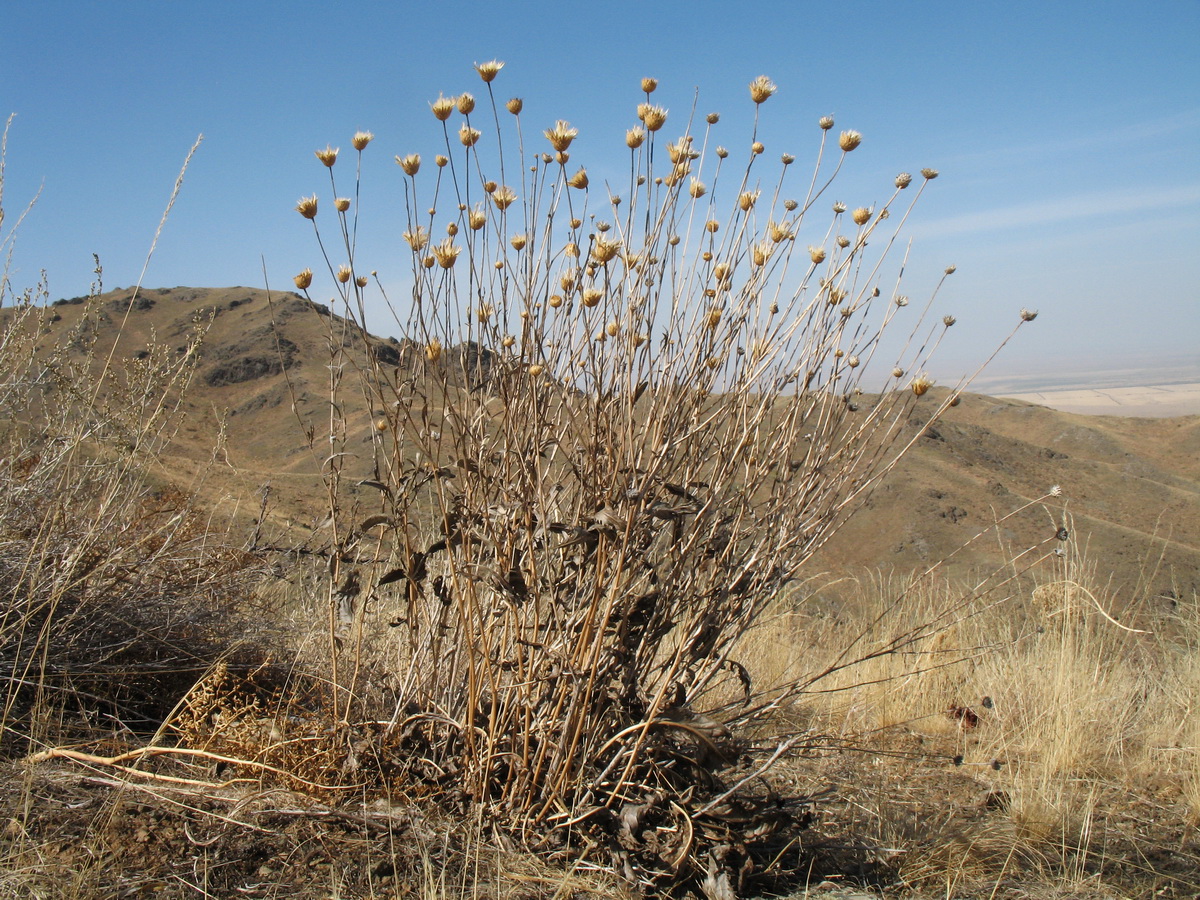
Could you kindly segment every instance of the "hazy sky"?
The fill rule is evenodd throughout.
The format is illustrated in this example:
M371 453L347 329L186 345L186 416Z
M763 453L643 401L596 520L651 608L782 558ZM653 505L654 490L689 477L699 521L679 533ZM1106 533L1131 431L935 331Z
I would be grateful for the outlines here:
M814 159L822 114L865 135L834 195L852 207L882 200L895 173L935 166L942 173L923 198L912 224L911 287L929 284L951 262L959 268L944 292L944 308L959 318L942 360L961 367L984 354L1025 305L1042 313L995 364L994 373L1200 361L1200 2L908 3L573 3L239 2L13 3L2 14L0 113L16 112L8 144L4 191L5 231L41 185L43 194L18 234L13 261L16 286L31 285L45 268L52 298L86 293L97 252L107 288L135 283L185 153L200 132L205 135L145 279L146 286L263 286L263 258L272 288L291 288L291 275L318 260L310 229L292 209L300 196L328 187L313 151L329 143L349 153L349 137L359 128L375 132L366 161L359 258L387 278L402 278L406 261L392 215L403 194L394 154L437 153L440 128L428 108L439 92L487 94L471 63L498 58L508 63L494 85L499 100L521 95L527 137L565 117L581 131L572 154L595 177L628 164L623 132L633 124L643 75L661 80L654 98L682 122L691 108L722 113L717 139L732 146L748 141L748 81L766 73L780 89L761 111L767 154L794 153L800 166Z

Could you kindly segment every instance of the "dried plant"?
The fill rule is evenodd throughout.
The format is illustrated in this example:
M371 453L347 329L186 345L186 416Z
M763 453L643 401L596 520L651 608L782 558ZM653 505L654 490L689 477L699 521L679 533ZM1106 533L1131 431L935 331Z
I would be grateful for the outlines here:
M776 86L762 77L749 86L756 118L743 163L715 144L717 116L683 123L669 140L670 111L642 102L625 141L629 177L619 188L596 184L570 155L577 129L562 119L544 131L544 146L528 147L517 101L504 125L486 77L493 128L481 135L482 109L442 97L431 106L445 133L431 169L414 152L395 157L403 175L411 298L389 299L356 257L357 208L305 197L296 208L314 229L343 317L330 320L331 418L316 440L331 506L332 546L326 595L331 674L327 709L336 722L381 721L420 763L408 775L492 812L539 847L604 848L647 884L693 877L735 889L753 854L785 823L804 820L803 806L781 801L758 776L791 745L789 736L755 745L746 726L795 698L799 684L755 685L735 652L744 635L917 437L955 396L925 401L929 359L952 320L905 308L894 243L935 170L907 194L912 176L898 176L884 201L854 210L826 201L829 187L863 136L848 130L828 148L831 120L820 120L812 178L795 186L793 156L769 172L756 120ZM372 290L382 295L406 339L393 360L376 353L355 364L341 328L366 341ZM376 413L364 466L341 394L362 389ZM360 194L361 158L348 188L339 184L336 151L317 152L328 172L330 197ZM365 512L347 501L350 478L377 495L377 508ZM391 708L369 705L368 680L390 683ZM883 338L899 328L909 336L893 359ZM307 294L313 274L307 269L294 282Z

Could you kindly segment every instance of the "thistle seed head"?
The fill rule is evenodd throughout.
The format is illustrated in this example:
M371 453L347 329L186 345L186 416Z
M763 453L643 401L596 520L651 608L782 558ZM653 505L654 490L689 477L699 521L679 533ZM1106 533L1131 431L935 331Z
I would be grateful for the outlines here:
M593 244L591 251L591 258L598 263L603 264L609 262L617 257L621 250L622 246L620 241L612 241L602 238L597 238Z
M718 146L715 151L718 158L723 160L728 157L729 153L727 149L722 146Z
M703 196L707 191L706 186L701 182L695 178L692 177L689 188L689 192L690 196L697 199Z
M912 180L912 174L905 172L903 172L895 177L895 184L896 188L903 190L911 184Z
M911 384L911 391L918 397L923 396L933 386L934 382L926 376L922 375L914 379Z
M468 213L468 225L471 230L476 231L481 230L486 223L486 214L481 208L477 206Z
M649 94L654 92L658 85L657 79L650 77L641 78L641 88L644 93Z
M810 246L809 248L810 258L813 264L821 264L826 258L826 251L822 248Z
M927 180L932 180L938 177L939 173L938 170L930 168L925 168L921 170L922 176Z
M584 290L581 296L581 301L585 307L592 308L599 304L603 296L603 292L595 288L589 288Z
M506 103L506 108L512 115L519 115L523 108L523 100L518 97L512 97Z
M638 117L643 123L648 131L655 132L661 129L665 123L669 112L666 109L646 103L638 105Z
M313 275L311 268L306 268L298 274L294 276L293 280L298 290L305 290L312 285Z
M738 199L738 205L742 211L747 212L753 208L760 194L758 190L750 192L743 192Z
M835 214L839 215L845 212L847 208L846 204L842 202L838 201L832 205L832 209Z
M439 359L442 353L442 343L438 340L433 338L425 347L425 357L431 362L436 363Z
M626 144L631 149L636 149L642 145L646 137L646 132L642 127L638 126L627 130L626 135Z
M336 162L339 151L339 148L332 148L327 145L326 149L314 151L316 156L326 167L332 167Z
M334 203L335 209L339 212L346 212L349 208L352 202L347 198L335 198Z
M795 160L794 155L785 153L781 157L781 162L785 167L791 165Z
M449 161L447 157L439 154L435 156L435 165L440 168L445 167Z
M581 167L575 174L568 179L567 184L571 187L577 189L587 189L589 182L587 173L585 168Z
M871 209L864 207L859 207L852 211L852 219L856 225L862 226L869 222L873 214Z
M753 155L759 155L765 152L765 145L760 141L755 141L751 146L751 150Z
M1022 321L1027 322L1033 321L1038 315L1038 311L1025 308L1020 309L1020 317Z
M712 125L717 124L720 118L719 114L714 112L706 115L706 120L707 124Z
M850 239L843 235L839 235L835 240L839 247L843 249L847 248L850 244Z
M350 280L352 273L350 267L344 264L338 267L339 268L336 274L336 279L342 283L346 283Z
M947 315L943 317L943 322L944 326L948 328L952 326L956 323L956 318L951 315Z
M465 92L456 99L456 106L460 113L464 115L468 115L475 110L475 98L469 93Z
M834 118L831 116L824 116L819 119L818 124L822 130L827 131L831 129L834 125Z
M364 288L368 285L369 281L368 276L358 276L355 280L356 285L360 288Z
M513 248L518 251L522 250L527 245L527 236L524 234L517 234L510 239L510 243Z

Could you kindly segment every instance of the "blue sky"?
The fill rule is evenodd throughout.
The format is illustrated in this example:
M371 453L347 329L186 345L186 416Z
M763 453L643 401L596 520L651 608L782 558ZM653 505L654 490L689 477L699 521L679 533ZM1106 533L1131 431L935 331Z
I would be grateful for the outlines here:
M392 211L403 196L394 154L435 154L440 131L427 106L440 93L485 92L471 63L499 57L507 64L494 85L499 99L521 95L527 136L564 117L581 130L572 154L595 176L625 164L624 130L633 124L643 75L661 80L654 99L683 118L699 92L698 112L720 111L719 139L732 144L749 132L748 81L766 73L780 89L764 107L761 135L770 154L795 153L799 165L813 159L822 114L866 136L836 194L854 207L881 199L894 173L933 166L943 173L923 198L912 225L911 287L931 283L948 263L959 268L943 293L944 307L960 319L941 355L946 367L963 369L986 353L1024 305L1042 315L993 366L993 375L1200 362L1200 2L1139 3L1088 2L765 4L728 3L260 3L238 2L11 3L2 15L0 113L17 113L9 139L5 186L6 230L41 185L42 194L15 242L14 282L26 286L47 270L52 298L86 293L96 252L109 288L135 283L180 165L197 134L205 135L145 278L146 286L263 284L263 260L272 288L289 288L293 273L317 260L310 230L293 210L297 197L327 187L314 148L342 146L358 128L376 134L366 159L361 252L383 276L404 270Z

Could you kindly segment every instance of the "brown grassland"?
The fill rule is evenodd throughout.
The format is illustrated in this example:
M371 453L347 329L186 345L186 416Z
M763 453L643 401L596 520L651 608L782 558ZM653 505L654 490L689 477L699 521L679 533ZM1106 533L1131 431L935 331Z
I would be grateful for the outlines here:
M1088 417L932 385L926 374L951 318L901 293L897 235L935 171L899 176L885 205L826 213L825 192L862 137L821 120L812 176L784 182L794 158L769 171L756 143L736 166L714 136L716 117L681 123L671 144L649 80L626 144L631 172L619 198L568 163L574 131L565 121L523 137L520 103L491 97L499 66L481 65L486 98L460 94L431 106L447 129L437 157L396 156L405 184L411 296L395 302L356 258L356 206L370 134L352 137L358 167L326 149L313 165L330 187L297 205L326 274L298 273L289 289L103 288L70 300L0 282L0 671L3 675L0 894L41 897L552 897L701 896L1186 897L1200 892L1200 418ZM388 308L404 339L373 335L367 310ZM775 90L765 77L749 85L757 114ZM0 205L0 251L16 239Z

